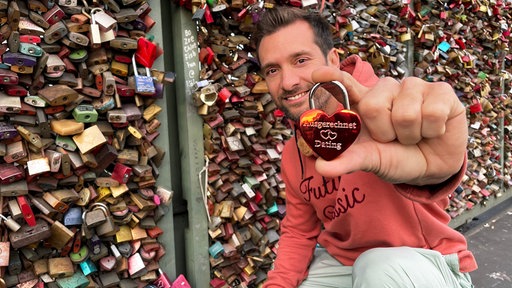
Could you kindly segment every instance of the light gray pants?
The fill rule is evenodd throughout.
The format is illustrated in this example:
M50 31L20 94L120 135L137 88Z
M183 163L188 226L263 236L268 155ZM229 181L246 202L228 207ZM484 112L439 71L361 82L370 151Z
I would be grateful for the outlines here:
M334 258L323 248L317 248L309 270L308 278L303 281L300 288L318 288L322 287L343 288L460 288L473 288L469 273L460 273L457 254L443 255L434 250L405 247L394 247L392 248L374 248L360 255L353 266L344 266Z

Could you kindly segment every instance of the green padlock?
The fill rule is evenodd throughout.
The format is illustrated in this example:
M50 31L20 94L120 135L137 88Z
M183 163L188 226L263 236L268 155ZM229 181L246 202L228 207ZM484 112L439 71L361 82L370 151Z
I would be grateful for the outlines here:
M71 53L70 53L69 57L68 57L71 62L81 62L85 61L88 57L88 53L86 49L80 49L76 50Z
M57 278L56 280L58 287L65 288L83 288L87 287L90 283L89 279L80 271L76 271L71 277Z
M88 259L90 253L89 248L85 245L83 245L79 250L78 252L71 252L69 255L69 256L71 260L74 264L78 264L83 262L87 259Z

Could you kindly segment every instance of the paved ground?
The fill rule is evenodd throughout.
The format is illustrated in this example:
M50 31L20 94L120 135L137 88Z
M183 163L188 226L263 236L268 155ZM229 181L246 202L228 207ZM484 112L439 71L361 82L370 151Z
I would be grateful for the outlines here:
M469 248L474 254L479 265L479 269L471 273L475 288L512 288L512 199L510 199L491 209L483 215L468 224L458 228L459 231L463 232L467 239Z

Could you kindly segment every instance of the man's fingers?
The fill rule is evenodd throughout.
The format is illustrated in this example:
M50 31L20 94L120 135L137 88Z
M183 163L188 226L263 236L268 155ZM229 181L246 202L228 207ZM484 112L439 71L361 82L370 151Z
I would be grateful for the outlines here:
M348 73L340 70L336 68L324 66L317 69L312 73L312 79L314 83L326 82L335 80L340 82L346 87L349 98L350 104L355 105L359 102L361 98L369 89L358 82ZM342 103L343 103L343 99L336 99ZM341 95L338 97L342 97Z
M399 94L394 99L392 107L392 113L391 120L397 135L396 135L399 142L403 144L415 144L421 140L422 136L421 132L422 128L423 115L422 110L424 100L422 93L416 93L418 85L415 81L403 81L401 84L401 89Z
M393 100L395 96L392 91L398 91L400 84L395 80L389 78L383 78L365 95L361 99L358 105L357 110L369 132L372 138L381 143L386 143L396 139L396 133L392 123L391 113L393 108Z

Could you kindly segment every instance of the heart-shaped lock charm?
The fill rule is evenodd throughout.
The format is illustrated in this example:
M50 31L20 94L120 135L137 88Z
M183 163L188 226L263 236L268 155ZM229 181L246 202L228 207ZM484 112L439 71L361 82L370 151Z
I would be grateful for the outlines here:
M116 258L113 255L109 255L100 259L99 263L102 270L105 271L110 271L114 269L117 263L117 262Z
M330 82L318 83L313 86L309 94L309 103L311 109L303 113L300 118L299 128L304 140L317 155L326 160L331 160L337 157L352 145L360 133L361 127L361 122L358 114L350 110L348 95L345 87L339 81L332 81ZM333 115L328 115L323 111L315 108L313 97L316 91L320 87L335 95L334 93L343 93L344 104L343 102L344 109L338 109Z
M200 100L205 104L208 106L212 106L216 102L218 97L218 93L213 84L209 84L201 89Z

